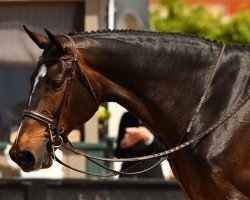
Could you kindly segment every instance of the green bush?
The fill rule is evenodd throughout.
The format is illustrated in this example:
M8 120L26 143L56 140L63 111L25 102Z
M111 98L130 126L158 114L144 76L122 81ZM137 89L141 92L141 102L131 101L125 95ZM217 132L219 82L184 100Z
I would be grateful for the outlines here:
M249 12L245 12L239 13L226 23L222 15L215 16L208 10L204 7L200 5L196 6L184 3L180 0L158 0L159 5L157 9L152 13L150 18L151 26L157 31L178 32L202 36L206 38L219 40L228 43L233 43L250 44L250 16ZM168 12L166 16L162 15L162 11Z
M217 37L222 41L228 43L235 43L246 44L250 44L250 16L249 12L240 12L226 24L224 26L222 30L220 35Z

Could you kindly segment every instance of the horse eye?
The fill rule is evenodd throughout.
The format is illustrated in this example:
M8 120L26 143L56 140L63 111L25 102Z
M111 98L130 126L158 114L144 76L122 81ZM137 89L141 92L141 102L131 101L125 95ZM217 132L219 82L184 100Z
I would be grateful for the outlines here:
M49 82L51 82L51 85L52 89L57 89L62 85L63 81L57 80L53 80Z

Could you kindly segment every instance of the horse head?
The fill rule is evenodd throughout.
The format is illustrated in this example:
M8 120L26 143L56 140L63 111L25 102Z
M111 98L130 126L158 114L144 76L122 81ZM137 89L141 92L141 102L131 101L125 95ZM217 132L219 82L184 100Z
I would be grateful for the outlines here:
M36 43L39 48L44 49L34 72L31 77L31 90L27 109L24 113L23 119L18 131L17 137L10 151L11 158L25 171L31 171L52 166L52 150L48 142L54 137L60 133L64 133L66 135L77 125L88 120L96 111L98 102L92 87L88 81L92 74L87 74L83 58L79 51L76 49L74 41L68 36L59 35L55 36L46 29L47 37L30 31L24 27L30 38Z

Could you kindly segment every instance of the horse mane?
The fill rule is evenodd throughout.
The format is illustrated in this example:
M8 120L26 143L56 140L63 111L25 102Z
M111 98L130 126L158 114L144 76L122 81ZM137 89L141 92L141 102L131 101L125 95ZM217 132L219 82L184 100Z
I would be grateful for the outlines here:
M93 31L87 32L89 31L79 32L74 32L68 33L68 35L73 36L84 36L95 35L111 33L111 34L120 33L128 34L132 35L136 35L140 34L142 36L153 36L168 37L170 36L178 38L189 38L193 40L195 39L196 40L200 42L217 44L221 45L222 43L221 41L209 39L202 36L189 34L177 32L162 32L150 31L142 30L122 29L113 29L115 30L108 29L104 29L102 30ZM229 47L236 49L246 48L250 48L250 46L246 44L238 44L230 43L226 46Z

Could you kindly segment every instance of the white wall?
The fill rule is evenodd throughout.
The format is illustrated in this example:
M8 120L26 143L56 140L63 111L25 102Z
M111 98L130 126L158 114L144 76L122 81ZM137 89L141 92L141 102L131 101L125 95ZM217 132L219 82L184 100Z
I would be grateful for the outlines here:
M108 132L109 136L110 137L114 137L116 138L118 134L119 125L122 114L127 110L118 104L116 103L108 103L108 108L111 114L111 116L109 120Z

